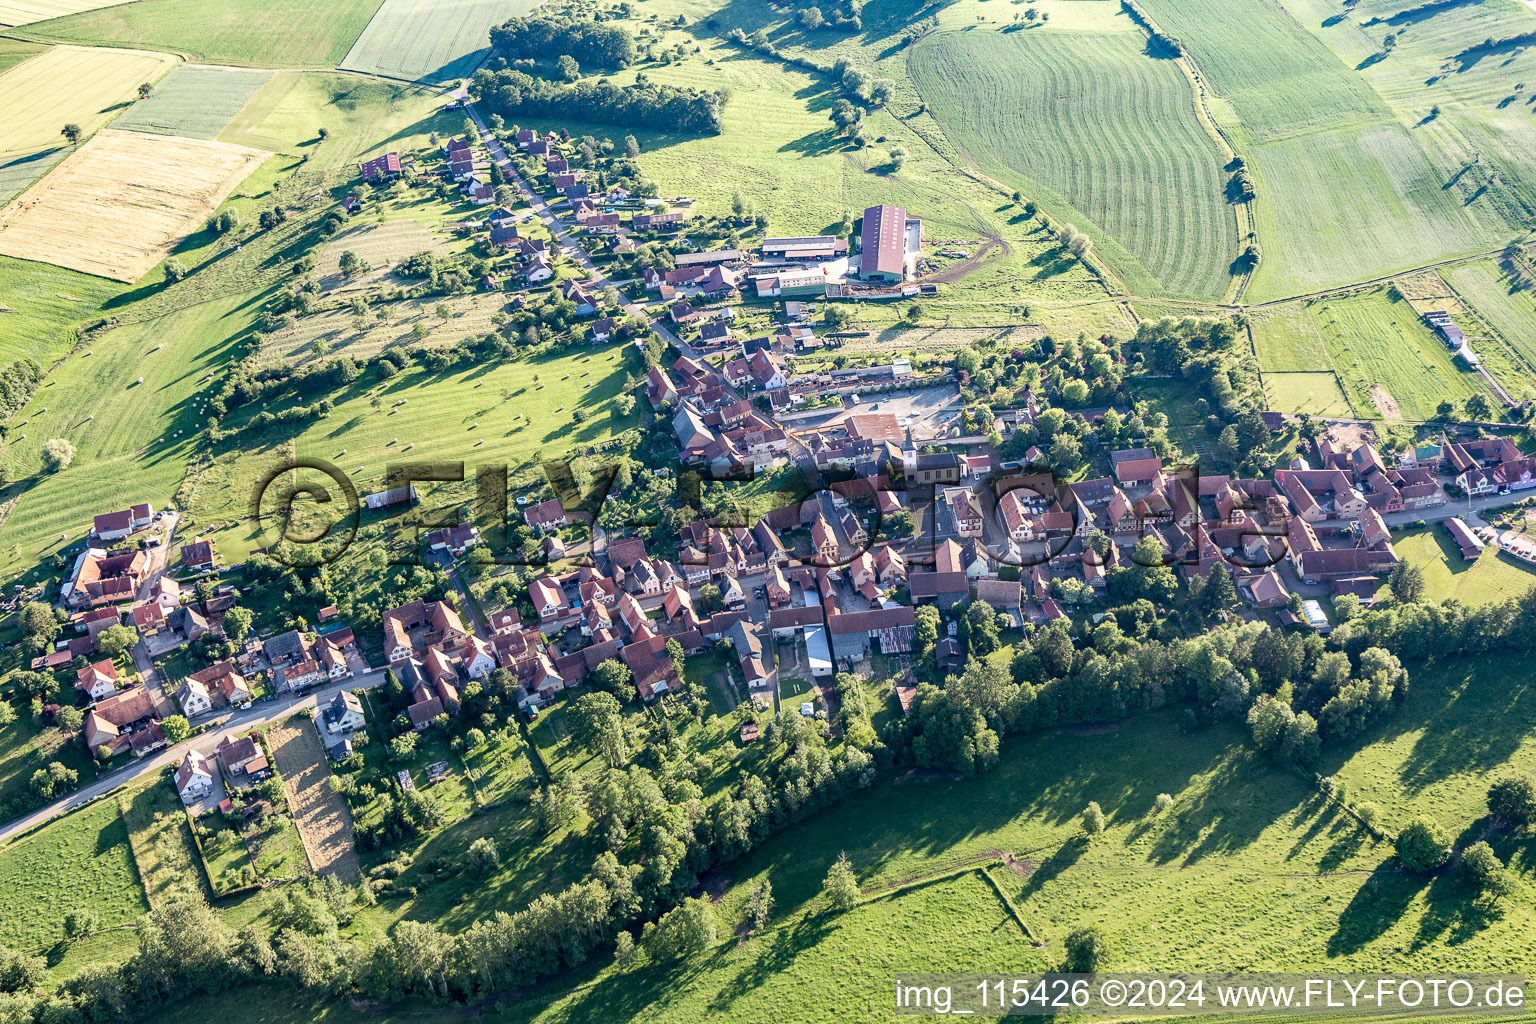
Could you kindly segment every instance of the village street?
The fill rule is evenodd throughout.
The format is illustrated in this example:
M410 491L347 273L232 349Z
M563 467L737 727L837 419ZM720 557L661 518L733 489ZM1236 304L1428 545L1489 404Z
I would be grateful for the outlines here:
M192 724L214 723L207 731L141 759L132 759L57 802L0 826L0 843L8 840L91 800L106 794L144 774L179 762L190 748L210 756L223 739L278 721L305 708L323 706L339 692L373 688L385 682L385 669L376 669L300 694L288 694L271 701L264 701L247 710L222 711L203 716Z

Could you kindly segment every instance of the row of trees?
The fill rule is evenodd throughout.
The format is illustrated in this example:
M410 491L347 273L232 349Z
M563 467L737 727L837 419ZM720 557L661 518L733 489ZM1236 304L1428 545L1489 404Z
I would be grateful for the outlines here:
M514 59L525 58L552 60L567 55L581 65L613 70L627 69L635 60L635 42L630 32L621 26L594 22L561 22L549 17L514 18L490 31L491 46L505 57Z
M539 80L512 68L494 72L484 69L477 71L471 83L471 94L489 110L507 119L530 116L584 121L699 134L718 134L722 128L722 114L728 95L722 92L669 86L649 81L621 87L605 80L579 82L572 85L560 85Z

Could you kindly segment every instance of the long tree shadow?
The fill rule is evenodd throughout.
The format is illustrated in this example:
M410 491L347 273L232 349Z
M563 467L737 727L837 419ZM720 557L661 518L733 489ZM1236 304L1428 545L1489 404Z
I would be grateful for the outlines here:
M1329 957L1357 952L1384 934L1399 920L1416 897L1430 882L1426 877L1396 871L1395 858L1389 857L1368 877L1339 917L1338 926L1326 945Z
M1022 888L1020 898L1026 900L1035 894L1048 883L1074 865L1088 848L1088 841L1085 836L1077 835L1070 839L1060 847L1031 873Z

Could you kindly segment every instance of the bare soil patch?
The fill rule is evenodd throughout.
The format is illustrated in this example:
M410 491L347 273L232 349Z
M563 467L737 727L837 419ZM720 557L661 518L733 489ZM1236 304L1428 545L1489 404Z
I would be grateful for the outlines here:
M0 213L0 254L42 262L114 280L133 283L162 260L180 240L198 228L232 191L270 155L265 152L227 143L104 129Z
M300 835L312 867L317 872L327 872L346 879L355 878L360 870L353 840L353 824L349 810L340 795L333 792L328 783L331 774L323 747L311 721L301 714L271 726L266 733L277 767L283 776L294 823Z
M1371 397L1373 403L1384 419L1393 420L1398 420L1402 418L1402 411L1397 402L1386 388L1379 383L1372 383L1371 388Z

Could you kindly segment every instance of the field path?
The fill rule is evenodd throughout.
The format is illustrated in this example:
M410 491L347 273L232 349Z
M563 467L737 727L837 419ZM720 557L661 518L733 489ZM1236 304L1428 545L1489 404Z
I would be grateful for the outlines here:
M360 870L353 842L353 824L347 804L328 784L331 774L322 744L313 724L306 716L296 715L272 726L267 733L267 739L278 768L283 777L296 824L313 871L330 873L345 879L355 878Z

